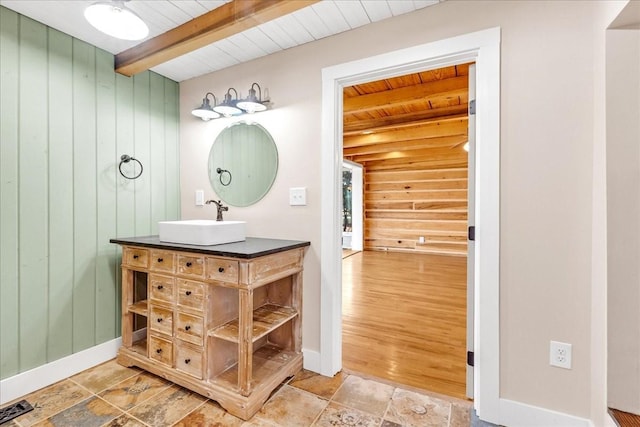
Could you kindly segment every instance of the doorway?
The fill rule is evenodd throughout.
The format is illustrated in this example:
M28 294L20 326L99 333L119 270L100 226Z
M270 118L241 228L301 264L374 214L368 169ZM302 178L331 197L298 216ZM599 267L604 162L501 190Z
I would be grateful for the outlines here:
M365 226L364 252L343 259L343 364L345 370L458 398L466 398L466 328L467 310L467 226L473 222L468 215L468 198L472 197L468 147L470 123L468 111L472 63L464 63L350 86L343 88L343 158L365 171L365 192L357 192L349 171L343 171L343 212L352 212L352 194L364 197L364 209L359 215ZM346 215L348 227L359 218L355 215ZM343 219L343 252L345 247L345 228Z
M340 216L342 131L342 88L353 84L466 62L476 62L477 98L477 171L476 196L482 203L476 202L477 241L475 246L474 277L475 286L474 319L474 337L477 344L475 359L483 361L474 374L474 407L481 418L488 421L499 420L499 231L499 208L500 50L500 28L494 28L323 69L323 114L321 158L323 174L321 221L322 233L321 256L321 316L319 370L322 374L332 376L342 368L341 310L342 304L341 287Z

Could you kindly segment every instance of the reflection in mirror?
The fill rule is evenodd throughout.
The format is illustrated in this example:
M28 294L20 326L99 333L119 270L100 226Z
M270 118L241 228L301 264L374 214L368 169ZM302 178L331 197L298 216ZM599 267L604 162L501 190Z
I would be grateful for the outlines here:
M260 125L256 123L236 122L224 129L215 140L210 151L208 164L209 178L213 189L220 199L232 206L243 207L254 204L265 196L271 187L275 179L278 165L278 157L277 148L270 134Z

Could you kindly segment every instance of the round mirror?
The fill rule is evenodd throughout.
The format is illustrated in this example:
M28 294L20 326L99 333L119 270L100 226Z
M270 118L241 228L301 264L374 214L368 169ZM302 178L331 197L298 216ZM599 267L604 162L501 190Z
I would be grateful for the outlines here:
M209 178L213 189L221 200L232 206L243 207L254 204L265 196L271 187L275 179L278 166L278 157L277 148L271 136L261 125L254 123L236 122L224 129L215 140L210 151L208 165Z

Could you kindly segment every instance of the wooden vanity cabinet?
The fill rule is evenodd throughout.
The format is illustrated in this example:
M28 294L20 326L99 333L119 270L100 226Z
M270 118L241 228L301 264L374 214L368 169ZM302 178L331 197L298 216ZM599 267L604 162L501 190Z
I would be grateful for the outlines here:
M126 366L137 366L215 400L230 413L246 420L256 413L279 384L302 368L301 338L302 278L303 248L297 248L248 259L209 255L182 251L123 245L122 270L122 344L117 361Z

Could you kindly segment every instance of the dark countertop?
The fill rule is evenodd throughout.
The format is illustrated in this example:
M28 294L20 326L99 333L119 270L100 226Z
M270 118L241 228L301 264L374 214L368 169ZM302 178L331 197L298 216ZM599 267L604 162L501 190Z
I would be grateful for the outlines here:
M158 235L147 236L120 238L109 239L111 243L169 250L174 250L198 253L209 255L248 259L281 252L292 249L305 247L311 244L307 241L301 241L248 237L245 241L223 244L207 246L165 242L160 241Z

